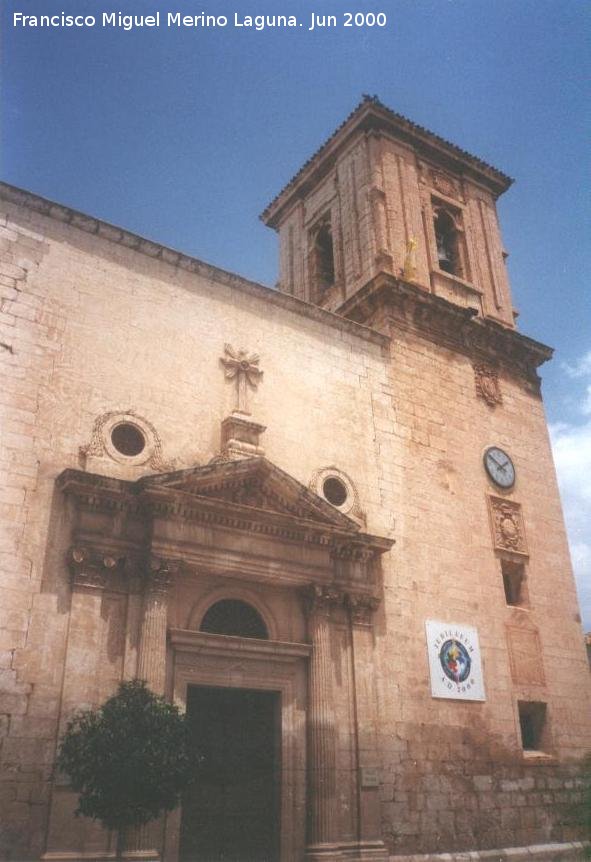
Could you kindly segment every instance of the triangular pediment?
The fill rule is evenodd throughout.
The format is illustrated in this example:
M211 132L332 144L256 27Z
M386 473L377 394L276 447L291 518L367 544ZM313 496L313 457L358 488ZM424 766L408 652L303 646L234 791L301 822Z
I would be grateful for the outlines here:
M263 457L218 462L204 466L144 478L137 483L145 489L167 490L227 505L246 507L254 510L292 517L351 532L359 532L359 527L357 523L339 511L297 480Z

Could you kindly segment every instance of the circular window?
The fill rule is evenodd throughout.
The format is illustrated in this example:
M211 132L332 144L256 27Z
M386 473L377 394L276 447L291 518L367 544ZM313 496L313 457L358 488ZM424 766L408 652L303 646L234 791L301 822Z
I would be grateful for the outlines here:
M116 425L111 432L111 441L115 449L121 454L127 457L134 457L140 454L144 449L146 445L145 437L138 427L130 423L125 422Z
M358 520L364 521L364 515L359 506L358 494L352 480L341 470L334 466L328 466L318 470L312 475L309 486L317 495L343 514L351 516Z
M333 476L325 479L322 486L323 495L328 502L337 507L341 506L346 502L348 495L347 489L344 483L339 479Z

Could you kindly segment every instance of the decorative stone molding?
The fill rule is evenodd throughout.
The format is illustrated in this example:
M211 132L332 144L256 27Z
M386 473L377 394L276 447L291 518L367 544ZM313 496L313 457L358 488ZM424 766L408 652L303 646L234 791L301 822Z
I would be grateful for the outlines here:
M221 454L217 460L232 460L244 458L259 457L264 455L264 450L260 445L259 438L266 429L264 425L251 421L246 414L242 414L235 411L224 419L221 425Z
M363 563L367 563L371 561L375 558L375 549L359 542L351 541L336 541L331 548L331 556L333 559L344 560Z
M181 566L180 562L175 560L168 560L154 556L150 556L148 564L147 571L145 575L145 590L152 595L167 596L176 575L179 573Z
M57 487L75 501L76 505L88 513L100 515L100 535L105 535L105 515L110 519L110 531L115 535L119 524L143 524L142 535L150 522L184 522L187 536L196 535L189 525L202 523L208 532L220 527L237 532L309 546L324 553L321 565L334 566L339 560L343 580L360 579L359 564L375 559L390 549L395 541L361 532L359 525L264 458L252 458L197 467L163 476L147 476L134 481L113 478L70 469L63 472L57 479ZM197 543L183 548L181 555L195 563L195 553L201 563L203 551ZM137 547L138 533L117 540L120 545L132 544L140 554L143 548ZM307 582L312 575L302 564L297 580ZM240 564L250 571L252 567L244 561Z
M448 198L452 198L460 202L464 203L460 180L441 170L433 168L423 161L418 161L419 181L424 185L429 187Z
M327 500L334 508L346 515L353 517L362 523L366 522L365 514L360 506L358 492L353 482L348 475L333 465L317 469L312 475L309 484L309 488L322 498L327 499L324 494L323 487L327 479L335 478L343 485L346 492L346 497L344 501L341 505L336 505Z
M520 504L506 499L488 495L488 502L494 548L497 550L506 551L524 555L528 554L523 518Z
M225 370L225 378L236 381L236 399L235 412L250 415L247 396L249 387L256 390L260 379L263 375L263 371L258 367L260 359L258 354L249 354L243 349L236 350L228 342L224 346L225 355L219 359Z
M101 415L95 420L90 442L79 448L79 456L81 464L85 468L89 457L108 457L118 462L133 466L141 466L146 464L157 472L164 472L174 469L174 461L164 461L162 453L162 442L155 427L146 419L140 416L132 410L127 411L111 411ZM124 455L116 449L111 440L112 431L116 426L125 423L130 424L138 429L144 438L145 446L139 454L132 456Z
M485 363L475 363L473 366L475 378L475 386L477 395L484 400L492 407L502 403L502 395L500 387L499 377L497 369L490 365Z
M354 624L367 626L371 625L373 616L380 604L380 599L374 596L348 593L346 599L346 603L350 613L351 619Z
M104 589L111 576L118 576L111 582L116 589L120 589L120 576L125 575L125 590L131 592L138 592L138 577L143 559L141 552L132 549L110 548L85 545L73 545L68 552L68 561L74 587L84 587L98 589Z
M186 629L193 631L200 631L201 624L208 610L220 601L227 600L238 600L250 605L261 617L267 630L270 641L279 640L279 629L274 614L269 606L261 596L259 591L251 589L249 584L239 584L234 581L230 585L226 583L222 586L217 586L203 593L187 614Z
M330 617L334 610L344 606L346 597L344 591L335 585L314 584L304 587L301 592L305 612L309 617L318 616Z
M552 349L490 319L478 317L474 308L463 308L442 297L427 292L418 286L404 282L386 273L380 273L336 310L340 314L363 324L384 326L384 320L389 333L391 324L416 332L436 343L460 351L471 358L486 361L494 367L505 368L518 375L532 394L539 394L540 380L535 369L552 357Z
M370 625L373 615L380 604L380 599L372 595L348 592L333 584L326 585L313 583L300 590L307 617L320 616L328 618L332 616L333 612L339 609L344 608L348 610L353 624Z
M121 570L125 563L125 559L97 549L80 546L74 546L69 550L68 555L70 570L72 574L72 585L79 588L104 589L106 585L109 574L117 569Z
M461 194L458 181L440 171L432 170L430 172L432 187L447 197L455 198L457 200L461 200Z

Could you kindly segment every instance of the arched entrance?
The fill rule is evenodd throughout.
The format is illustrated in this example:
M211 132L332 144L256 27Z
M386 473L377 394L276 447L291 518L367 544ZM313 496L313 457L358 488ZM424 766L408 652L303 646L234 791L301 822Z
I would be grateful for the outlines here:
M174 700L189 716L197 746L201 743L208 759L195 791L188 793L181 810L169 815L166 831L165 862L277 862L294 862L303 858L305 847L307 668L311 650L308 645L197 631L171 630L169 635L174 657Z
M281 805L280 766L281 733L280 692L190 685L187 690L186 712L190 726L191 742L202 761L199 778L183 797L179 854L180 862L276 862L279 858L279 829ZM200 625L201 632L235 637L268 640L268 630L262 617L252 605L238 598L224 598L213 603L206 611Z

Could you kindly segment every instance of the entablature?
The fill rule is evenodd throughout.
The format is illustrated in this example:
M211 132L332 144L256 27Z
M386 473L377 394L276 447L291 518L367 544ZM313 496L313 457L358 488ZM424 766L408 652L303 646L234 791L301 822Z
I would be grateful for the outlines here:
M361 532L357 522L343 514L264 458L254 458L126 481L70 469L63 472L57 479L58 488L76 502L77 516L73 529L70 562L75 584L103 586L107 579L104 560L121 580L147 572L153 559L166 561L164 567L285 586L302 587L313 582L327 584L335 581L361 596L379 587L380 557L393 546L393 540Z

